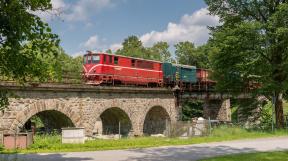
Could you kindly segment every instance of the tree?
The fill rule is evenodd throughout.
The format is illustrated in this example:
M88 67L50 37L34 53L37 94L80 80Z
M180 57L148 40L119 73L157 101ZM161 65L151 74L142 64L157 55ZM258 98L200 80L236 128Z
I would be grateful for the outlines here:
M150 48L151 52L154 56L153 60L159 60L163 62L170 62L172 61L171 54L169 50L169 46L167 42L158 42L156 43Z
M142 44L142 43L138 38L137 36L128 36L130 37L126 38L122 44L123 48L116 51L116 54L128 56L142 58L146 57L145 56L145 49Z
M209 64L207 49L207 46L201 46L196 48L194 44L188 41L184 41L186 42L179 42L179 43L175 45L176 50L175 51L177 61L181 64L192 65L196 66L200 68L208 68Z
M51 30L46 22L45 23L37 16L32 12L41 11L45 11L51 9L52 7L50 0L34 1L36 0L2 0L0 3L0 73L2 77L8 77L21 82L24 82L28 79L37 77L37 79L42 80L46 79L51 73L49 74L50 70L47 70L48 66L43 64L43 59L49 56L55 57L58 52L58 48L59 40L57 35L51 33ZM1 100L7 99L3 93L1 93Z
M71 83L80 83L82 80L82 70L83 70L82 66L83 58L82 56L78 56L74 58L69 55L65 53L65 52L61 47L58 57L57 62L58 60L58 64L61 64L60 68L58 71L58 72L61 77L61 79L59 79L59 81Z
M265 94L271 98L275 96L276 124L278 128L284 128L283 104L283 94L288 88L288 15L288 2L284 0L273 0L269 1L265 0L254 1L238 0L206 0L211 14L219 16L223 24L211 29L212 33L211 44L218 51L212 56L213 68L215 77L218 81L218 89L232 89L236 92L240 92L247 87L253 92ZM250 88L252 84L256 84L258 88Z
M111 54L113 53L111 49L108 49L104 52Z
M192 121L190 120L196 117L202 117L203 115L203 102L199 101L184 101L182 107L182 113L181 120L186 121Z
M155 43L152 47L144 47L141 41L137 36L128 36L130 37L126 38L122 44L123 48L116 51L116 54L134 57L146 59L162 61L166 61L170 62L172 61L170 52L168 51L169 46L167 42L159 42Z

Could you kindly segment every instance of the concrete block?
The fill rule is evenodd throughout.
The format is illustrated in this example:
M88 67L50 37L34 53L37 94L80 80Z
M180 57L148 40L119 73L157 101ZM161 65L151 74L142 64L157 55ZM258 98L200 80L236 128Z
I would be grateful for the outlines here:
M76 128L72 127L74 128L62 128L62 143L64 144L68 143L69 145L69 143L84 144L85 140L85 136L84 129L83 127L74 127Z

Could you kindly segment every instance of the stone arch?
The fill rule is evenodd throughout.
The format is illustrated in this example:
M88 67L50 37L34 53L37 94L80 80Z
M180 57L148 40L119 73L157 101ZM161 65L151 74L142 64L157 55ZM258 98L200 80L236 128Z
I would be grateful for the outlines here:
M80 122L80 115L73 111L63 103L59 101L53 100L46 100L42 101L37 101L36 102L31 104L27 107L17 113L16 117L9 130L10 133L15 131L15 130L20 128L24 126L24 125L30 118L38 113L45 111L50 111L52 110L57 111L63 114L69 118L76 127L79 126Z
M152 106L148 111L145 116L143 127L143 133L147 135L156 134L162 134L165 132L167 125L171 120L169 114L166 109L161 106Z
M66 127L75 127L71 119L61 112L54 110L48 110L46 111L38 112L30 118L29 118L22 129L22 130L26 131L27 130L32 130L32 121L31 119L35 118L36 115L38 121L35 122L41 121L42 125L45 125L40 127L36 125L36 129L41 130L38 132L42 132L49 133L54 132L54 130L58 130L56 131L61 132L61 128ZM38 120L39 119L41 120Z
M100 118L102 122L102 134L118 134L119 132L119 122L120 124L120 131L121 135L127 136L132 129L132 123L128 114L122 109L118 107L112 107L106 109L100 114Z

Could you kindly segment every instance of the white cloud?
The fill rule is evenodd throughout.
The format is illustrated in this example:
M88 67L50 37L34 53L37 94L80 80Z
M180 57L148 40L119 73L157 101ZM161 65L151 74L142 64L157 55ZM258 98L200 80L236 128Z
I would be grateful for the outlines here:
M50 21L54 18L59 17L63 11L64 11L66 7L67 9L67 5L64 2L64 0L51 0L52 8L51 10L45 11L41 11L31 12L37 15L42 19L45 21Z
M142 41L145 46L150 46L156 42L163 41L165 41L172 45L182 41L189 41L193 42L197 45L200 45L204 43L208 40L209 36L209 31L206 26L215 26L220 23L219 22L219 18L215 16L208 15L209 11L207 9L207 8L203 8L199 10L190 15L185 15L183 16L178 24L172 22L168 23L167 28L163 31L152 31L141 36L140 35L140 40Z
M82 55L86 54L86 51L80 51L78 52L77 52L71 55L73 58L80 56L84 56Z
M117 51L117 50L122 48L122 44L120 43L117 43L110 45L109 48L110 49L113 51Z
M108 45L107 40L104 38L102 38L97 35L92 35L94 36L90 36L85 42L81 43L80 43L79 47L79 51L71 55L75 57L81 55L83 55L87 50L97 52L104 52L110 49L114 52L121 48L122 48L122 44L118 43L113 43L115 44Z
M173 45L179 42L184 41L189 41L199 45L204 44L208 40L209 36L209 31L207 26L215 26L219 24L219 18L215 16L208 15L209 11L205 8L203 8L195 12L190 15L183 15L179 23L169 22L166 29L163 31L152 31L141 36L140 35L140 39L146 47L151 46L155 43L160 41L164 41L169 43L169 45L173 47ZM89 36L88 40L80 45L81 50L88 50L105 51L108 49L115 51L123 47L121 43L108 44L106 39L100 39L98 35L94 35L90 37Z
M54 9L58 9L65 8L66 7L66 3L65 5L64 0L51 0L53 10Z
M87 50L101 50L105 48L107 48L107 46L105 42L107 40L99 38L100 37L96 35L92 35L94 36L89 37L87 41L83 43L80 44L81 49L82 48L85 48Z
M104 8L113 6L113 4L111 0L78 0L77 3L70 5L66 9L64 14L63 15L64 20L71 21L79 21L88 20L89 15L99 11L103 9Z
M89 20L89 16L98 12L105 8L114 6L114 3L112 3L112 0L80 0L75 3L65 3L64 0L51 0L52 6L52 10L47 11L43 12L41 11L33 12L36 14L44 20L49 21L56 17L66 21L85 21Z

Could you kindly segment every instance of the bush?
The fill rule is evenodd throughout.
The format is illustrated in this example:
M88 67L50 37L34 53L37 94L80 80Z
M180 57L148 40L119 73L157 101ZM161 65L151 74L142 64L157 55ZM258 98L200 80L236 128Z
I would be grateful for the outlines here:
M50 149L54 146L53 145L57 144L61 144L61 136L59 135L50 135L52 134L48 135L49 134L45 135L35 135L34 138L34 143L28 148L33 149Z
M259 112L258 113L258 117L252 123L251 121L249 126L245 125L246 128L249 129L254 130L269 131L271 132L272 124L272 110L273 106L271 102L266 103L268 104L263 105ZM274 122L275 124L275 121Z
M260 121L259 125L258 125L255 127L253 128L257 128L263 130L270 130L272 126L272 110L273 106L271 102L268 103L264 106L263 107L261 110L260 115Z
M199 101L187 101L183 103L182 108L182 121L188 121L195 117L202 117L203 115L203 102Z

